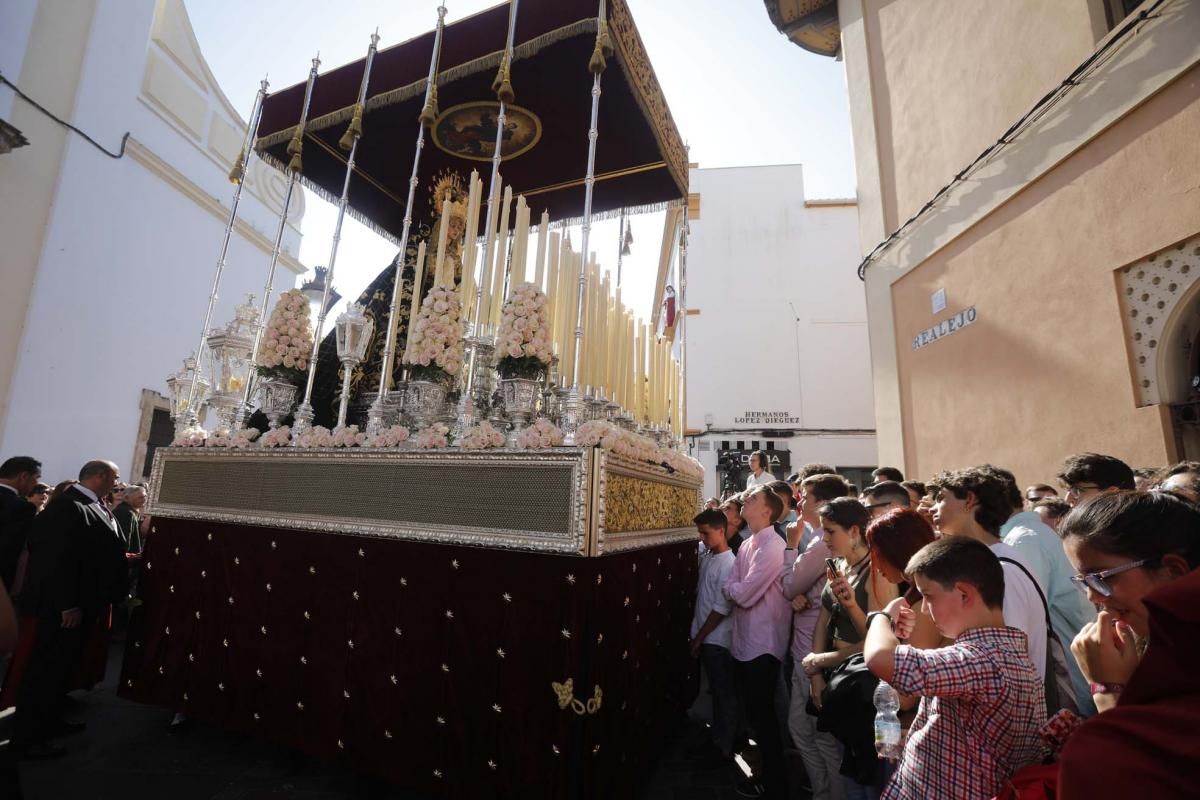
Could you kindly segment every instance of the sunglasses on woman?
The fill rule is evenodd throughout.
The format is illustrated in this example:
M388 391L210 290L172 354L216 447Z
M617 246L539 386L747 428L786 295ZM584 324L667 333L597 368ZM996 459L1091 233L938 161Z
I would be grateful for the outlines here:
M1113 591L1107 580L1112 577L1139 567L1154 563L1157 560L1150 558L1145 558L1103 571L1079 574L1071 577L1072 582L1085 586L1103 597L1111 597Z

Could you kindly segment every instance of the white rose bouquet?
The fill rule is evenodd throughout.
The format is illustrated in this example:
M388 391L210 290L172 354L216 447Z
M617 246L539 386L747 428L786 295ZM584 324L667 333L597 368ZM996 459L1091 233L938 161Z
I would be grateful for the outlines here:
M200 447L205 445L208 434L203 428L196 426L185 429L173 440L172 445L179 447Z
M352 447L361 446L365 443L367 438L365 433L359 432L357 425L335 427L331 432L332 446L337 447Z
M334 445L333 434L329 429L319 425L315 425L307 429L297 437L296 442L297 446L301 448L316 448L331 447Z
M485 421L480 424L469 428L462 434L457 443L462 449L486 449L503 447L505 440L505 434L493 427L489 422Z
M463 364L461 302L455 289L443 286L433 286L425 297L416 318L412 322L403 361L410 366L410 376L416 380L428 380L448 385L462 372Z
M415 445L419 449L429 449L444 448L448 446L448 441L449 427L442 423L434 423L429 427L419 432L413 440Z
M562 431L547 419L539 417L533 424L525 428L517 435L516 444L519 449L537 449L561 446L564 438Z
M545 294L532 283L522 283L517 285L503 307L497 335L495 355L497 368L502 378L538 378L553 358Z
M298 289L292 289L280 295L260 340L255 359L258 375L269 378L277 378L298 384L305 379L313 343L313 334L308 301Z
M368 436L364 446L374 448L390 448L397 447L408 440L410 436L410 429L401 425L397 425L384 429L372 436Z
M291 442L291 431L289 426L280 426L263 434L259 441L260 446L266 448L285 447Z

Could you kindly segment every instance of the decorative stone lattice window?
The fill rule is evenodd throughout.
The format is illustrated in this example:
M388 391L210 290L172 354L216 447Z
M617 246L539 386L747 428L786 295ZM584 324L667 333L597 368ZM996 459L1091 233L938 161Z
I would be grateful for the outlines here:
M1141 407L1172 401L1172 388L1161 385L1159 365L1178 359L1164 361L1161 350L1169 341L1176 342L1176 326L1168 323L1179 323L1178 313L1185 298L1190 299L1200 277L1200 236L1196 236L1121 268L1118 272L1118 284L1124 325L1134 373L1137 405ZM1177 346L1191 347L1190 337L1186 337Z

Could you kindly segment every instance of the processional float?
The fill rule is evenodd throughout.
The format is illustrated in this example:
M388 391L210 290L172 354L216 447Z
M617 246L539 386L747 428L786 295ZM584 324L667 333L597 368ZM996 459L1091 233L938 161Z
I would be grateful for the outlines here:
M245 145L231 178L238 182L196 356L169 380L178 445L156 451L150 503L155 522L122 676L122 692L365 768L443 796L616 796L628 794L672 716L687 705L690 664L685 648L695 576L692 518L699 506L700 467L680 450L685 429L683 322L674 342L636 318L618 280L591 251L596 220L643 211L667 209L661 272L674 256L681 308L686 296L687 154L624 0L513 0L449 25L440 6L433 31L382 51L373 33L365 59L321 74L315 58L305 83L256 98ZM239 306L230 325L209 331L246 162L257 157L288 174L288 198L297 182L338 204L324 297L315 309L295 289L280 295L267 316L288 204L285 200L261 302ZM342 227L348 213L398 244L398 256L325 333L324 327ZM218 417L211 432L200 426L204 400Z

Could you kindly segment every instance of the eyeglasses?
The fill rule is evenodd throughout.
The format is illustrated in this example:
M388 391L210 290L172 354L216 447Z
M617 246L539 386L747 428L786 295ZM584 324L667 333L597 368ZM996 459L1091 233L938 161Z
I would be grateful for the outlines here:
M1130 570L1150 564L1156 563L1156 559L1145 558L1103 571L1082 574L1071 576L1071 581L1078 585L1085 586L1103 597L1111 597L1113 589L1107 584L1107 579Z
M1066 493L1068 496L1073 495L1078 496L1086 492L1094 491L1098 491L1101 487L1095 484L1071 484L1066 489Z

